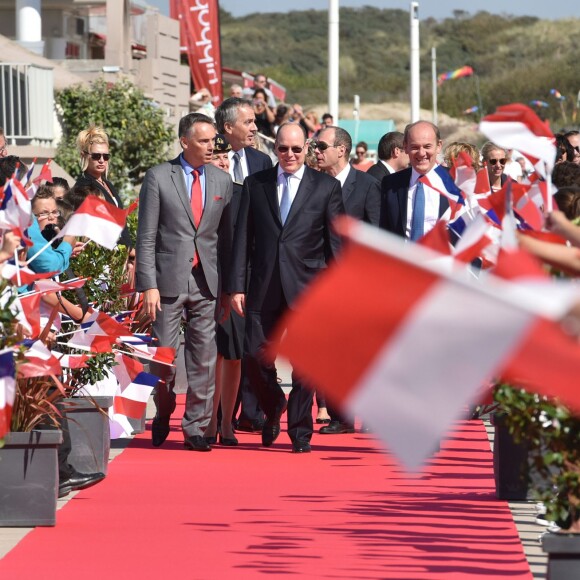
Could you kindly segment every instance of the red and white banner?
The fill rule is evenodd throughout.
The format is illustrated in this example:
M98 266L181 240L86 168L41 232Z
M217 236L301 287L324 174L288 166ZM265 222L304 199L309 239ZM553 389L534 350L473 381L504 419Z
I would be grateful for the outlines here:
M220 35L218 0L171 0L170 7L171 18L180 20L181 51L187 53L192 78L196 92L205 87L209 90L212 96L212 103L216 106L220 104L223 99Z

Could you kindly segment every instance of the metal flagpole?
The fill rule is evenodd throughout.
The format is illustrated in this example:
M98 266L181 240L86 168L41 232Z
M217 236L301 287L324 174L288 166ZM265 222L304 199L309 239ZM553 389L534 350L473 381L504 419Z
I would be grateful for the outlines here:
M436 48L432 47L432 86L433 114L433 124L438 125L438 95L437 72L437 63Z
M328 41L328 109L333 118L335 124L338 124L339 108L339 0L329 0L328 27L329 25Z
M419 31L418 2L410 2L410 70L411 102L411 122L417 122L420 118L420 63L419 40Z

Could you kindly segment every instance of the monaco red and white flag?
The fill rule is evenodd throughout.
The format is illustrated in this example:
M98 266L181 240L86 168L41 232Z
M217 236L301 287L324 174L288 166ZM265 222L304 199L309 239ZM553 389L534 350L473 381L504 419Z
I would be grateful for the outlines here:
M480 123L479 130L497 145L509 149L515 149L525 155L543 161L550 173L555 163L556 155L556 148L554 144L554 136L547 122L542 121L534 111L526 105L519 103L515 103L498 107L495 113L485 116Z
M408 469L417 469L422 465L448 431L453 421L461 416L482 385L492 378L524 340L537 320L561 317L578 296L578 290L569 285L542 282L541 290L529 281L505 281L489 275L483 280L470 280L437 267L430 251L416 244L405 244L401 239L361 223L350 223L349 228L342 227L350 242L337 262L315 280L282 323L276 342L280 342L279 352L290 360L295 370L350 416L359 416ZM288 333L282 340L284 327Z
M125 225L127 216L132 208L126 210L118 208L112 204L102 200L95 196L90 195L83 202L73 215L69 219L65 225L56 237L60 238L67 235L87 237L110 250L114 248Z

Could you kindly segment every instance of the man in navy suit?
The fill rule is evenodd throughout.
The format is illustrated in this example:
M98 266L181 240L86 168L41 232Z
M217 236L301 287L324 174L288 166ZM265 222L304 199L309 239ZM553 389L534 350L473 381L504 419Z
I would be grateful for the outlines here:
M351 216L378 227L380 214L380 185L378 181L364 172L355 169L350 165L349 160L352 147L352 139L347 131L339 127L330 126L321 130L315 144L315 149L319 169L339 180L341 184L342 197L346 213Z
M367 173L380 181L388 175L407 168L409 164L409 155L405 152L403 144L404 135L397 131L393 131L382 136L379 142L377 153L379 159L376 164L369 168Z
M324 270L340 249L340 239L332 228L332 223L344 210L339 181L306 166L306 134L298 123L286 123L281 126L276 137L275 149L279 160L277 167L249 176L244 183L239 212L235 230L231 273L226 291L231 294L231 304L235 311L246 318L244 353L245 367L267 418L262 431L263 446L271 446L280 433L280 418L288 407L288 432L294 453L308 453L313 430L312 411L313 392L293 372L292 389L287 404L284 392L278 383L275 364L266 353L271 334L286 310L292 308L297 297L317 274ZM252 265L248 283L248 264Z
M232 97L223 101L216 111L215 118L218 131L224 135L232 148L228 155L230 160L229 171L233 181L241 186L245 178L255 173L272 167L272 162L269 156L254 148L257 127L255 123L255 114L252 102L246 99L236 97ZM241 406L238 418L235 422L236 430L250 432L262 430L264 419L264 414L258 403L256 396L249 382L243 365L242 370L242 377L238 397Z
M438 127L428 121L419 121L406 126L404 134L404 148L410 159L411 167L385 177L382 182L382 197L380 227L414 242L433 228L436 222L448 212L449 206L448 199L418 179L423 175L432 183L440 183L446 172L445 168L437 164L437 156L441 151L442 143Z

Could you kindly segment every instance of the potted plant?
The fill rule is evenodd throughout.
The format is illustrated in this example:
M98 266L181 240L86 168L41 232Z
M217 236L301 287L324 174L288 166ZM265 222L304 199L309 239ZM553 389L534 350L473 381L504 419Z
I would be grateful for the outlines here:
M67 397L62 400L62 408L66 410L71 442L71 452L68 457L68 461L76 471L83 473L94 473L98 472L107 474L110 449L110 430L108 410L113 404L113 395L96 395L87 390L87 385L95 385L108 378L110 369L115 365L113 353L99 353L89 358L85 367L72 369L63 369L63 383Z
M3 387L14 384L14 400L9 419L9 430L0 441L0 487L2 498L0 505L0 526L51 526L56 524L56 505L58 493L58 448L62 441L62 432L58 430L60 413L56 405L56 400L62 396L62 385L53 377L37 377L16 379L17 364L22 361L23 350L15 347L22 336L17 330L16 312L13 307L17 291L5 281L0 284L0 294L2 298L0 310L0 349L2 353L2 374L4 381Z
M543 548L549 555L548 577L553 580L580 578L580 419L557 401L507 385L500 385L495 396L505 414L505 421L516 441L526 440L530 459L529 470L533 493L538 500L543 502L546 508L546 519L554 522L562 529L558 532L545 534L542 539Z

